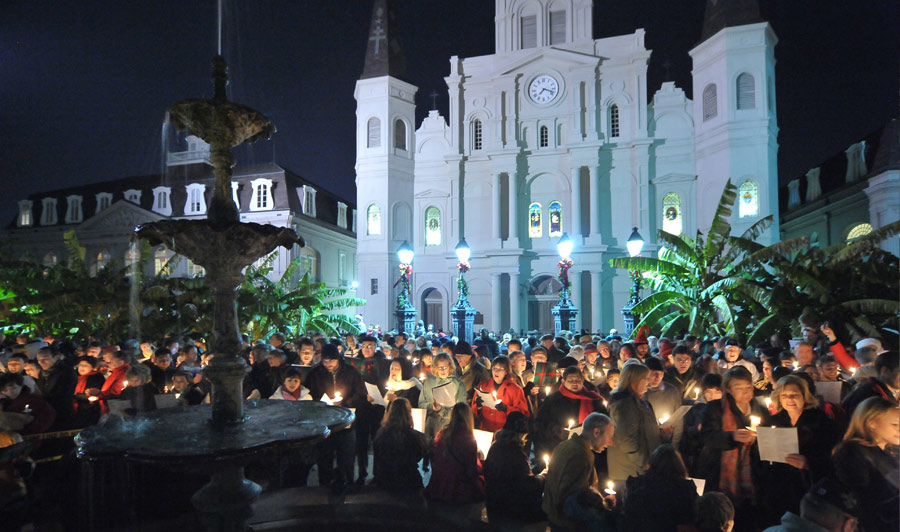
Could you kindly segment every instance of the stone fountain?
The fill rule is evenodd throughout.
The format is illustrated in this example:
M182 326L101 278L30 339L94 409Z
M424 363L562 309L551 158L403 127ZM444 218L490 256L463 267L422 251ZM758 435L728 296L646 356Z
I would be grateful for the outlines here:
M226 100L227 64L219 54L213 60L214 97L210 99L185 100L172 106L167 113L178 130L186 129L209 144L215 185L206 220L165 220L138 226L134 237L148 240L151 245L166 245L206 269L206 280L212 289L215 312L209 345L213 358L203 373L212 384L211 405L160 410L135 419L117 420L89 428L76 437L79 457L86 460L123 459L133 462L202 468L212 476L210 482L191 497L193 504L210 531L242 531L252 514L251 505L260 492L260 486L244 477L244 465L254 454L311 445L328 436L332 430L347 428L354 419L351 410L315 402L261 401L248 402L243 399L242 381L249 368L242 358L236 308L236 292L247 266L281 246L303 245L303 240L292 229L242 222L231 196L231 181L234 158L231 150L242 143L270 137L276 128L264 115L245 106Z

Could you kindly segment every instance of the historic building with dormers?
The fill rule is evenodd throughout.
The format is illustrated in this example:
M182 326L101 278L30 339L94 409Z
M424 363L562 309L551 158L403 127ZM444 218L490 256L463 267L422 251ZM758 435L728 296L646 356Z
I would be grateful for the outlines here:
M17 218L5 228L3 238L4 252L15 258L34 260L48 267L66 260L69 254L64 238L66 232L73 230L80 244L86 248L86 265L93 272L115 260L120 265L129 265L139 258L129 244L134 228L143 223L169 218L182 219L203 219L213 192L214 178L209 160L209 146L196 136L186 136L178 150L167 152L165 175L133 177L58 190L41 192L19 201ZM305 239L306 247L278 248L270 277L278 280L294 257L301 257L302 270L310 272L311 278L333 288L351 288L356 276L355 206L329 193L274 163L235 167L232 181L232 197L240 212L241 221L294 228ZM152 275L161 271L177 252L159 245L154 251L153 262L145 265L145 273ZM171 276L194 276L203 274L203 270L185 257L169 265Z
M420 125L415 123L415 87L407 82L389 0L375 0L364 71L357 85L357 204L362 216L357 227L360 296L369 300L362 312L367 322L394 328L398 270L397 248L406 240L415 248L412 300L424 322L449 330L449 311L457 298L455 248L463 237L472 249L469 299L479 312L475 324L494 330L554 330L550 310L557 300L557 241L566 233L575 241L571 277L573 301L580 309L576 327L593 330L624 326L620 310L628 299L629 277L609 267L608 259L625 255L625 242L635 226L647 242L643 254L656 253L656 230L690 234L708 230L727 179L739 187L740 200L731 220L738 233L769 214L775 218L763 241L778 240L777 120L774 89L776 36L753 0L707 3L701 41L692 49L694 101L670 81L648 95L647 68L652 51L646 48L643 29L630 34L597 38L592 34L593 6L592 0L496 0L494 54L469 58L451 57L446 83L449 94L449 117L432 110Z

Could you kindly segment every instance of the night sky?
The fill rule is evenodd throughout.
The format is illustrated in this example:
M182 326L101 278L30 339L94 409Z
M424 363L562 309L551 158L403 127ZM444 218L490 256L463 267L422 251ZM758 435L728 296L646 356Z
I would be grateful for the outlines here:
M0 10L0 227L17 212L16 201L34 192L129 176L158 174L161 168L160 129L166 107L183 98L210 97L209 64L216 48L215 0L76 0L2 0ZM239 162L275 162L345 198L354 200L355 118L354 84L362 71L371 12L370 0L225 0L224 53L231 69L230 99L263 111L279 128L273 140L238 149ZM762 13L778 35L776 83L779 135L779 171L782 185L897 116L900 19L897 0L761 0ZM494 53L494 2L490 0L400 0L398 11L409 81L418 86L418 122L431 106L430 92L439 91L438 109L447 114L446 84L450 55L470 57ZM649 68L649 95L669 78L691 95L689 49L699 41L705 0L597 0L594 9L594 38L629 33L640 27L647 29L646 44L653 52Z

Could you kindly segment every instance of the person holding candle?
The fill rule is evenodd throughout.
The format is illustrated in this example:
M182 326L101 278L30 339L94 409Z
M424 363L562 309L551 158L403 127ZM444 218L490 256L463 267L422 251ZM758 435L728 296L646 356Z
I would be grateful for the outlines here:
M202 403L207 394L199 384L193 382L193 377L189 372L183 371L177 371L172 378L172 388L169 392L175 394L180 404L187 406L198 405Z
M491 371L491 379L483 382L476 386L476 390L491 394L496 403L493 408L484 405L478 393L474 394L471 404L476 426L482 430L493 432L500 430L504 426L508 414L517 411L524 415L528 415L528 407L523 390L515 381L511 372L509 360L506 356L499 356L493 360Z
M385 384L385 400L389 403L399 398L404 398L411 404L418 405L421 390L423 385L418 379L413 376L413 365L407 358L400 358L391 361L389 376Z
M108 411L106 400L111 399L117 399L126 386L126 373L130 366L128 363L129 356L126 351L109 351L107 366L110 371L101 388L92 388L85 391L88 396L96 396L100 400L103 413Z
M426 410L425 434L429 447L438 431L448 424L450 420L451 407L442 406L434 397L433 391L436 387L445 386L450 386L456 403L466 403L466 391L465 384L453 374L454 366L450 355L442 352L433 358L432 371L426 378L419 398L418 407Z
M135 364L126 371L126 378L128 386L121 393L119 399L128 401L132 404L126 411L130 416L138 413L156 410L155 396L157 392L155 385L153 385L150 371L148 367L142 364Z
M541 508L541 500L545 474L535 475L529 465L526 445L528 434L528 417L520 412L510 412L507 416L503 428L497 432L484 464L485 478L486 508L493 523L496 516L512 518L519 522L543 521L546 517Z
M583 385L584 381L580 369L576 366L571 366L565 369L558 391L550 394L540 407L535 419L534 434L535 456L553 452L554 448L569 437L569 421L573 419L573 425L580 425L593 412L605 413L606 409L603 405L603 398L598 394L585 389Z
M482 363L477 360L470 344L464 341L459 341L452 350L457 363L456 376L465 384L467 401L471 401L475 393L474 388L481 383L490 379L490 373Z
M628 477L640 475L648 463L653 450L662 443L662 435L657 416L654 412L652 405L645 399L649 381L650 369L638 361L626 363L621 372L618 388L612 393L609 405L610 415L617 428L613 445L608 452L609 477L616 481L625 481Z
M614 489L604 493L594 466L594 453L601 453L612 445L616 428L611 418L599 413L593 413L583 420L583 432L563 442L554 449L545 481L542 507L548 518L552 529L613 531L617 529L613 511L617 501Z
M630 477L626 482L627 497L624 502L625 532L667 532L675 530L678 526L693 523L692 507L698 497L694 482L688 478L686 467L674 447L668 444L663 444L656 448L652 453L647 471L637 477Z
M77 378L74 391L73 410L74 414L71 424L72 428L83 428L95 424L101 416L100 404L96 401L90 401L85 392L88 388L102 388L104 378L96 369L97 359L92 357L84 356L78 359L76 366Z
M758 370L755 365L751 362L742 358L743 347L739 341L735 339L730 338L725 341L725 348L724 355L719 360L717 365L719 373L723 374L729 369L737 366L744 367L747 371L751 373L752 382L756 382L758 378Z
M664 378L666 382L674 384L678 386L682 396L682 403L687 405L691 401L697 399L696 395L700 388L700 381L703 375L700 371L699 366L694 364L693 353L689 347L685 345L676 345L672 351L672 356L673 364L666 368L666 374Z
M56 412L51 405L40 396L35 394L23 385L24 380L21 374L15 373L0 373L0 410L21 415L16 416L21 423L21 428L15 427L20 434L27 435L41 433L47 431L53 423L56 416Z
M737 366L727 370L723 376L723 389L726 393L721 400L710 402L706 408L701 425L701 436L703 447L697 462L698 473L706 480L706 491L723 491L735 502L737 530L755 530L762 513L758 511L758 489L762 473L755 432L749 429L751 416L759 417L763 425L770 426L769 414L762 404L754 400L753 376L743 366Z

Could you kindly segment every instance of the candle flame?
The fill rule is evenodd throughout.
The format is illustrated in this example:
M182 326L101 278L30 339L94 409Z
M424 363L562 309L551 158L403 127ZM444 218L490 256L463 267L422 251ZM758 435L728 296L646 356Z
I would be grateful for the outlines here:
M661 425L666 423L669 419L669 414L665 414L660 418L658 419L658 423Z
M545 463L549 468L550 456L549 454L544 454L543 458L545 462Z
M546 386L545 389L545 395L550 395L551 391L551 387L550 386Z
M569 426L570 431L571 429L575 423L574 419L570 419L568 424Z
M425 379L425 373L420 373L420 381L424 381Z
M768 397L767 396L764 400L764 402L767 408L770 407L771 403L772 403L772 399Z

